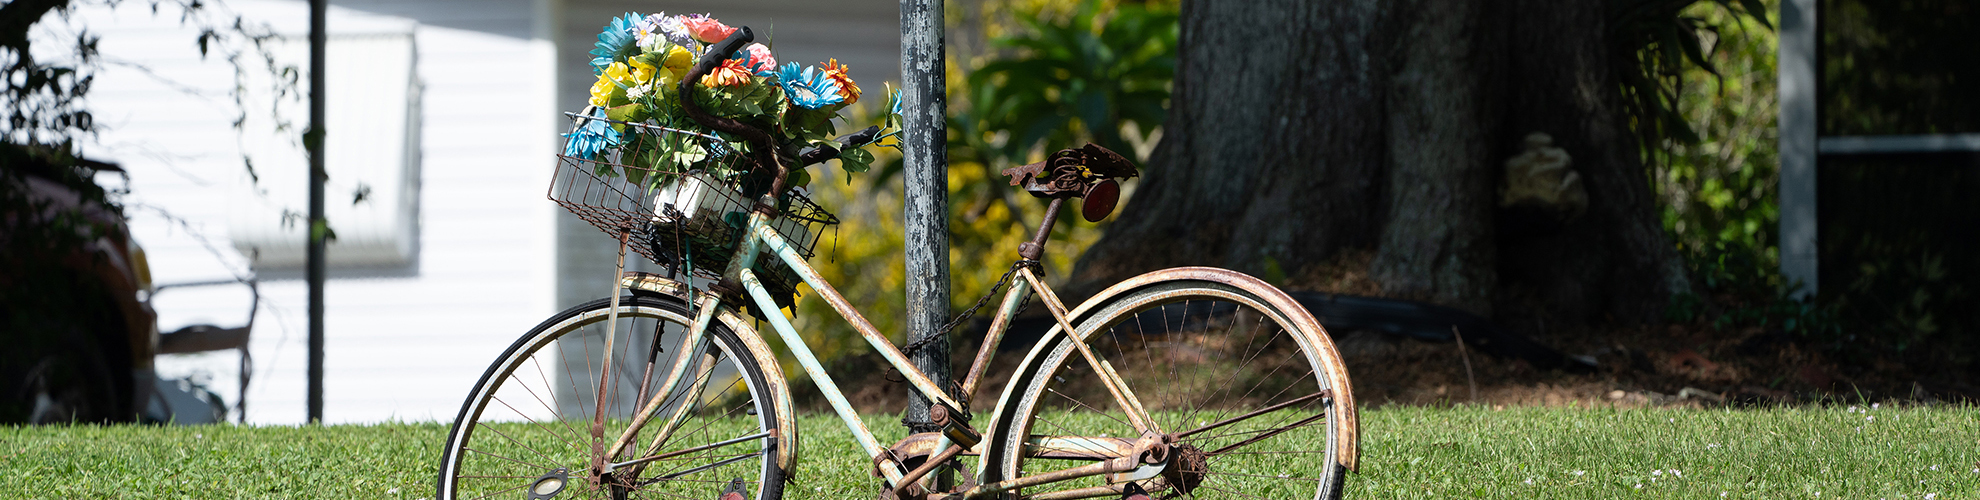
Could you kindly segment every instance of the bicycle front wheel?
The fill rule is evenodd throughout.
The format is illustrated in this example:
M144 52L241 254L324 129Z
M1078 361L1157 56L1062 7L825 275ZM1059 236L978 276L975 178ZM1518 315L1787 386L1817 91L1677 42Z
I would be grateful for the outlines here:
M762 368L733 332L717 321L711 324L699 345L683 345L694 318L679 300L626 295L620 299L616 331L606 332L611 305L603 298L555 315L515 342L486 372L467 398L451 431L438 477L438 498L716 498L731 490L759 500L781 498L785 473L776 463L777 418ZM607 452L647 407L655 408L620 454ZM679 383L663 388L680 349L691 349ZM611 367L603 366L607 334L612 335ZM596 420L602 406L606 418Z
M1337 451L1350 430L1339 415L1353 410L1329 392L1331 377L1345 374L1324 332L1302 328L1293 315L1307 312L1282 310L1261 297L1262 283L1229 283L1206 280L1180 279L1155 283L1117 295L1073 319L1076 330L1106 369L1087 361L1069 337L1054 331L1024 364L1009 388L998 435L1004 436L986 462L993 481L1045 475L1118 457L1140 437L1156 436L1169 441L1166 459L1131 471L1035 485L1009 492L1007 498L1115 498L1138 489L1156 498L1219 499L1338 499L1345 471ZM1111 391L1102 377L1111 369L1127 387Z

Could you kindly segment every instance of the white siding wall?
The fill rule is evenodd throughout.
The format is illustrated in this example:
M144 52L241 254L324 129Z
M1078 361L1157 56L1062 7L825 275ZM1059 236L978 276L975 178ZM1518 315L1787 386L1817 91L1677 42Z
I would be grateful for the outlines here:
M327 289L325 421L372 422L390 419L448 421L487 363L519 335L553 311L553 205L542 198L555 142L553 48L543 0L486 2L333 2L329 29L334 33L412 32L423 89L419 256L416 272L367 277L333 269ZM101 52L110 65L98 75L89 105L105 130L84 151L89 157L121 163L130 173L132 230L148 253L155 283L221 279L245 265L226 240L228 197L244 176L230 96L234 71L223 59L199 60L195 29L179 26L175 12L153 17L144 2L127 2L115 10L84 10L76 18L102 37ZM251 344L255 365L247 420L256 423L299 423L305 418L306 288L298 276L262 276L263 304ZM164 332L194 323L238 325L248 310L247 293L238 287L169 290L154 301ZM235 390L232 354L160 358L162 375L210 374L212 387L232 402ZM307 33L307 5L302 1L234 0L228 5L289 35ZM156 78L129 66L123 62L144 64ZM260 169L307 167L303 165L256 165ZM167 220L153 206L183 221Z

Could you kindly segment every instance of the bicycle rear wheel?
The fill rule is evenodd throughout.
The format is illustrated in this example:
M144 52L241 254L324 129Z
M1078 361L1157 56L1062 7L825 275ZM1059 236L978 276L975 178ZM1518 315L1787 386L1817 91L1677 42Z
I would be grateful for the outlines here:
M488 369L464 403L451 432L438 477L438 498L713 498L738 485L746 498L781 499L785 472L775 464L777 421L762 368L733 332L718 322L712 323L699 346L681 346L694 318L678 300L627 295L620 299L611 368L600 366L611 304L604 298L558 313L519 339ZM593 460L628 428L654 392L666 392L661 404L623 453L600 460L606 464L648 461L616 467L601 475ZM676 392L660 388L679 349L695 349ZM592 437L601 380L606 386L602 438ZM672 428L663 443L653 445L663 428ZM665 425L676 414L683 416L678 426Z
M1171 441L1164 463L1121 474L1095 476L1028 487L1007 494L1008 498L1116 498L1136 487L1156 498L1213 498L1338 499L1345 470L1338 450L1353 431L1339 414L1353 411L1327 390L1337 385L1329 377L1346 374L1323 332L1300 327L1305 310L1281 310L1256 291L1218 281L1180 279L1154 283L1118 295L1072 319L1091 351L1116 371L1155 429ZM1023 365L1007 391L997 442L986 461L991 482L1040 475L1124 455L1119 450L1145 435L1101 379L1099 372L1074 346L1071 339L1055 330Z

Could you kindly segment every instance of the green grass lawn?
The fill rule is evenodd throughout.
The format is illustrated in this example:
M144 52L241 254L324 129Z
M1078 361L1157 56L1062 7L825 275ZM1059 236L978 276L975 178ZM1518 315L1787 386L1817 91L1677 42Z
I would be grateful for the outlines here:
M1362 472L1349 475L1348 498L1504 497L1571 498L1980 498L1980 407L1902 408L1829 407L1756 410L1602 410L1539 408L1391 408L1363 412ZM292 427L0 427L0 491L29 498L431 498L433 470L447 427L443 424L384 424L368 426ZM805 462L787 498L871 498L878 483L865 474L869 464L833 417L819 414L801 420ZM876 415L867 421L878 428L896 417ZM899 437L900 431L888 429L882 440Z

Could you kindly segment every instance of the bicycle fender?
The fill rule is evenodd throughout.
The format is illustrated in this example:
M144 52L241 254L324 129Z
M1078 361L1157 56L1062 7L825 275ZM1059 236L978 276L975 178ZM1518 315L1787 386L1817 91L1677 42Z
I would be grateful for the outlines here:
M1328 389L1340 411L1336 414L1344 434L1337 447L1338 465L1358 472L1358 411L1342 358L1321 324L1301 305L1276 287L1257 278L1233 270L1205 267L1180 267L1154 271L1122 281L1094 295L1066 314L1069 320L1076 322L1084 318L1096 308L1117 296L1147 286L1167 281L1192 280L1212 282L1231 286L1252 294L1290 316L1286 320L1314 334L1305 340L1325 354L1321 364L1327 375ZM1061 330L1055 325L1034 346L1018 366L1029 366L1054 343ZM1018 389L1014 381L1006 386L993 414L1003 419L1007 405L1013 404ZM1002 443L1008 436L996 435L988 437ZM1005 432L993 424L992 428L1000 435Z
M722 308L714 318L730 329L757 360L772 394L773 416L777 422L777 463L789 479L797 478L798 429L788 383L775 354L748 321L729 308ZM622 278L621 285L636 294L662 297L694 304L693 290L687 283L673 280L651 273L629 272Z

